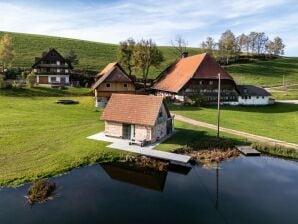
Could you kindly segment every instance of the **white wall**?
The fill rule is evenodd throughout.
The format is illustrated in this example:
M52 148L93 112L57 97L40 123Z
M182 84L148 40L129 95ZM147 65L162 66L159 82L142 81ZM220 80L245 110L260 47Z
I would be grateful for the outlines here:
M238 99L239 104L242 105L268 105L269 103L269 97L267 96L261 97L260 95L259 97L255 96L251 96L251 98L247 97L247 99L246 99L243 97L239 96Z

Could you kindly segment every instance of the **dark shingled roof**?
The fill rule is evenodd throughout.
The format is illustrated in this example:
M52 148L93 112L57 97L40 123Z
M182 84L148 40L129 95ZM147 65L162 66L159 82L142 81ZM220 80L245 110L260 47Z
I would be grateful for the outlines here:
M271 96L271 94L264 89L264 88L252 85L237 85L237 87L236 87L238 91L241 96Z

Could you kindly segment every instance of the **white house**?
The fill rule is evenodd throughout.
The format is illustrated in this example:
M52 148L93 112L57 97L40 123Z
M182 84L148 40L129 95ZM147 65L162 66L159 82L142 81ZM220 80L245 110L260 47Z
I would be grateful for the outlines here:
M61 84L66 85L70 84L70 75L73 68L70 61L69 60L64 58L58 51L52 48L48 52L44 52L41 57L35 58L35 62L33 66L32 67L33 70L36 75L36 83L39 84Z
M271 100L270 97L272 95L263 88L257 86L251 85L237 85L237 89L239 93L238 100L238 104L241 105L265 105L272 104L273 102L272 98Z

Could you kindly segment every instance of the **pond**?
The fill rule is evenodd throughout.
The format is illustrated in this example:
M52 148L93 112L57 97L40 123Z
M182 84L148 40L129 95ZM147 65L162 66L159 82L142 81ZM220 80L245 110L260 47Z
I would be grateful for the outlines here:
M76 169L65 175L51 178L58 186L59 197L44 204L37 204L32 207L28 206L24 197L29 185L25 185L17 188L0 188L0 224L37 223L131 223L232 223L236 224L265 223L298 223L298 162L262 156L260 157L242 157L221 163L219 169L208 169L198 166L194 166L188 169L179 167L171 167L168 172L145 172L117 164L97 165Z

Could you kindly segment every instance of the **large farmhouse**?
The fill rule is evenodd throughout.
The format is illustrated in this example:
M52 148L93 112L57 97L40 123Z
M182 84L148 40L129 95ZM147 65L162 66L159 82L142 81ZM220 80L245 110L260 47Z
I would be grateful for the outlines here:
M69 76L70 73L73 68L70 61L64 58L58 51L54 49L50 49L48 52L44 52L40 58L35 58L35 62L32 67L33 70L36 75L36 83L39 84L63 84L67 85L70 83Z
M102 115L101 119L105 121L105 135L115 137L126 139L131 139L137 142L144 142L144 141L152 143L159 140L172 133L173 127L173 120L162 96L123 94L112 94L112 95Z
M221 78L221 100L228 102L237 101L238 95L236 88L236 85L232 77L208 54L205 53L182 58L175 62L160 74L152 88L155 90L157 95L167 96L182 101L191 96L198 95L208 102L216 102L218 93L218 75L220 72Z
M97 81L96 82L93 86L92 88L94 92L95 96L96 103L96 107L100 106L104 106L113 93L117 93L134 94L135 92L135 86L131 78L126 74L125 70L121 67L119 63L115 62L114 63L110 63L99 73L96 76Z

